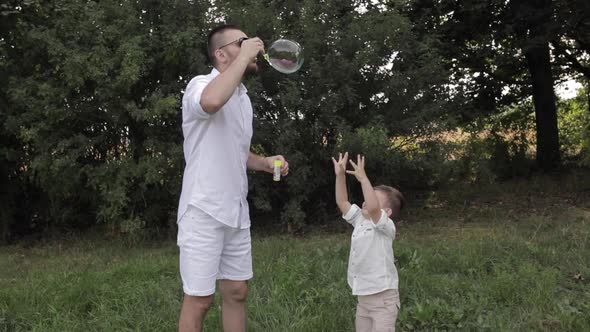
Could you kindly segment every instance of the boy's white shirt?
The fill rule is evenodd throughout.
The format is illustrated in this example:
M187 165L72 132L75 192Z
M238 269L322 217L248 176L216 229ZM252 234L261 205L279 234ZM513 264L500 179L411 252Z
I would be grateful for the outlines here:
M348 283L352 290L353 295L368 295L375 294L388 289L398 289L398 274L394 262L393 241L395 237L395 225L392 221L382 209L381 217L377 224L364 216L361 209L356 204L352 204L348 212L342 217L355 228L354 229L351 240L351 248L348 267Z

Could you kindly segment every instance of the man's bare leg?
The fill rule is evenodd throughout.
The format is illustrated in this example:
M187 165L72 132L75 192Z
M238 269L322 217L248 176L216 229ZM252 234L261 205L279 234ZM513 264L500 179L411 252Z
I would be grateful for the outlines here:
M227 332L246 332L246 301L248 293L248 288L247 281L242 281L220 280L220 289L222 297L222 316L224 331Z
M179 320L179 332L202 332L203 323L205 316L212 304L214 299L214 295L206 296L192 296L185 294Z

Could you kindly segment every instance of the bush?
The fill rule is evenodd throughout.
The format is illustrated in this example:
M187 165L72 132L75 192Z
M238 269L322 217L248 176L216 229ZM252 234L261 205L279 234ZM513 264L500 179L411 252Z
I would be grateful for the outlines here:
M581 89L577 97L564 101L559 101L558 121L560 137L561 150L566 160L571 161L581 166L590 166L590 109L588 103L587 89Z

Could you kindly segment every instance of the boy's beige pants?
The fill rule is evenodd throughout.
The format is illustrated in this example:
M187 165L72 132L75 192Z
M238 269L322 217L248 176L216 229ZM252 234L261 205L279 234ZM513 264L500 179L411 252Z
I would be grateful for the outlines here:
M395 289L391 289L375 294L363 296L358 296L358 301L356 313L356 332L394 332L397 318L400 306L399 292Z

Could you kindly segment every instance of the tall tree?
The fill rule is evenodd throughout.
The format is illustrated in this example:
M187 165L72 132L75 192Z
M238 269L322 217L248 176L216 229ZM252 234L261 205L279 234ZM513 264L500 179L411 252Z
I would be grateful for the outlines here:
M537 159L539 167L549 170L558 166L560 161L555 96L553 89L556 82L577 76L577 72L585 73L589 54L583 47L590 34L590 25L588 21L588 2L575 0L516 0L512 1L488 0L459 1L455 0L434 1L430 0L415 0L405 10L417 30L424 34L436 34L444 43L439 48L445 59L446 66L451 70L454 87L453 99L460 105L455 113L460 121L469 122L476 118L502 111L503 107L518 103L533 95L537 125Z
M517 29L520 33L523 44L522 49L525 55L531 79L533 100L535 111L537 147L536 159L539 166L544 170L549 171L557 168L560 163L559 137L557 121L557 112L549 44L556 26L553 14L552 0L519 0L511 2L512 15L516 21Z

